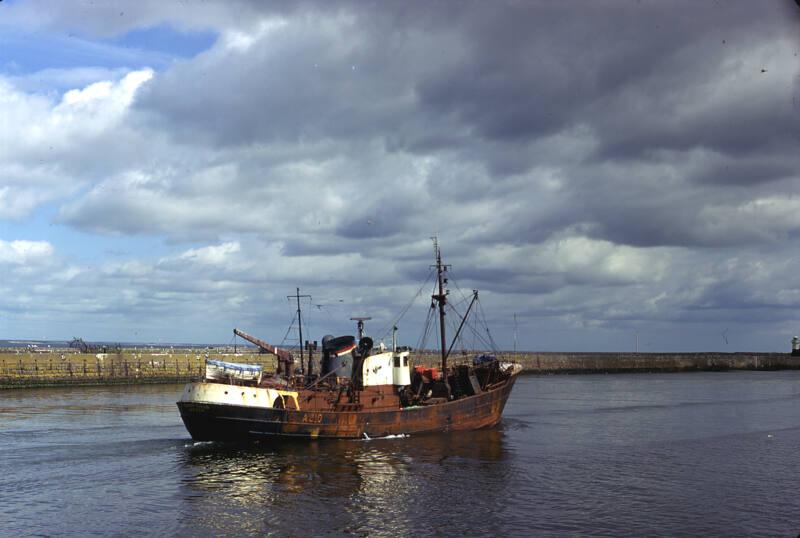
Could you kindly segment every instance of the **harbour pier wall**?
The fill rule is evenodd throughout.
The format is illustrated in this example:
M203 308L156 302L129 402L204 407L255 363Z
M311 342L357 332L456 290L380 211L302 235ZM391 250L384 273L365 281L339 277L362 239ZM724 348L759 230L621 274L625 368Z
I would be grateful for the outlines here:
M276 366L275 356L256 353L201 352L184 350L148 351L126 350L111 353L37 352L14 350L0 351L0 388L88 385L167 383L187 382L203 375L206 357L229 361L263 365L264 372L273 372ZM502 358L515 360L523 366L523 374L578 374L760 370L800 369L800 357L794 357L787 353L744 352L740 353L620 353L519 352L502 354ZM416 353L416 363L434 367L439 364L439 357L432 352ZM471 356L452 354L449 364L471 361Z
M800 369L800 357L793 357L788 353L771 353L744 352L740 353L532 353L510 354L523 365L525 373L558 374L664 372L703 371Z
M794 357L787 353L766 353L756 352L722 353L702 352L684 353L558 352L503 352L501 358L518 361L523 367L523 373L532 374L583 374L616 373L677 372L703 371L800 369L800 357ZM439 364L438 356L431 354L425 354L424 363L430 366L435 366ZM471 359L453 355L448 362L452 364Z
M184 382L196 379L204 374L205 359L209 357L228 361L262 365L266 372L274 371L277 362L272 355L253 353L199 353L184 349L181 350L154 351L122 350L118 352L102 353L50 352L0 351L0 388L24 388L49 386L172 383Z

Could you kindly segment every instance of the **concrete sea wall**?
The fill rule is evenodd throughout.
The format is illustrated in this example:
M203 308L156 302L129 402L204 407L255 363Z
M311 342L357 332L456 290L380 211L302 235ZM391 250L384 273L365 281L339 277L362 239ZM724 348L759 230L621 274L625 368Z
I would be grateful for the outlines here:
M71 351L39 353L15 350L0 351L0 388L57 386L72 385L168 383L185 382L203 376L205 357L252 364L261 364L266 372L273 372L277 363L272 355L255 353L201 352L185 350L150 351L124 350L112 353L76 353ZM503 354L503 358L515 360L523 365L525 374L583 374L614 373L800 369L800 357L793 357L787 353L595 353L520 352ZM438 356L431 353L416 353L415 363L436 366L439 362ZM452 355L450 364L470 361L471 357Z
M524 368L523 373L532 374L573 374L628 373L703 371L800 369L800 357L793 357L788 353L759 353L755 352L731 353L615 353L520 352L516 353L503 353L501 357L519 362ZM420 362L430 366L439 365L439 357L426 353ZM452 364L472 359L453 355L448 362Z
M132 384L185 382L203 376L206 357L251 364L261 364L265 371L274 371L275 359L270 355L251 353L240 354L214 353L199 353L188 350L173 350L159 352L128 350L110 353L81 353L56 351L44 353L8 350L0 352L0 388L106 384Z
M793 357L788 353L520 353L510 355L523 365L525 372L543 374L564 374L650 372L715 371L734 370L765 370L800 369L800 357Z

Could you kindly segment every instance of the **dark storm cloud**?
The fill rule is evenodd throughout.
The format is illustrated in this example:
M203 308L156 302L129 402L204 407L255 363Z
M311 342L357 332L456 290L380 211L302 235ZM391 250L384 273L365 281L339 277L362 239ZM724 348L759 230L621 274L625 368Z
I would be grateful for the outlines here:
M447 190L450 198L483 196L502 205L491 185L505 177L529 173L545 156L530 150L530 144L581 127L593 138L594 150L574 157L573 165L645 161L672 166L690 182L742 185L786 178L800 162L788 156L798 137L785 70L763 72L773 50L756 55L764 31L790 36L785 9L777 4L753 12L744 2L730 5L617 2L591 6L529 2L495 5L435 3L412 3L380 9L345 3L318 5L308 2L265 22L261 31L254 22L242 44L216 48L163 74L140 94L136 105L164 129L183 139L231 146L335 140L345 152L350 141L380 140L388 152L441 156L473 163L479 173L449 181L446 170L429 180L431 192ZM699 204L688 195L679 208L663 203L672 198L667 185L649 190L645 199L617 195L640 179L633 176L598 188L567 167L560 199L550 217L522 218L497 229L535 243L568 226L589 229L593 236L634 245L728 245L759 238L759 234L725 238L704 229ZM340 237L388 237L412 226L413 219L360 226L370 215L357 210L334 229ZM696 170L682 169L683 154L700 148L737 158ZM361 177L366 189L392 189ZM784 155L771 164L758 154ZM269 17L276 16L275 6L263 8Z
M48 17L48 23L106 36L153 24L214 30L219 37L210 50L162 69L136 91L133 105L124 107L125 138L115 129L97 135L104 143L79 193L61 207L60 220L83 230L112 234L142 234L206 246L148 266L142 278L122 272L118 279L129 284L133 304L148 305L168 303L172 289L187 306L207 288L215 288L214 300L229 300L228 312L261 307L251 288L292 287L299 281L351 298L360 308L389 309L388 286L414 287L431 262L430 236L438 233L461 288L480 287L499 310L546 318L559 327L628 327L638 322L712 322L715 315L747 324L747 310L789 324L797 283L783 251L797 248L800 235L798 121L800 117L797 24L793 3L620 1L614 2L332 2L195 4L191 10L145 2L131 8L130 16L107 21L103 10ZM201 285L181 284L196 272L204 276ZM77 178L86 164L82 161L69 168ZM157 283L158 293L147 294L147 280ZM216 265L211 260L241 243Z
M760 67L752 65L752 80L740 82L760 88L756 92L733 99L722 96L712 107L685 114L673 107L657 111L658 101L664 95L630 96L613 99L595 123L595 128L604 135L604 142L597 156L597 160L637 158L658 149L685 151L698 147L708 148L730 155L743 155L778 149L786 149L800 141L797 129L797 112L793 108L788 89L781 83L774 84L759 73ZM640 98L643 102L640 106L646 110L628 110L629 102ZM689 94L687 100L699 98Z
M229 50L220 47L166 73L160 82L152 85L140 96L139 106L179 129L188 137L199 134L217 143L236 144L285 140L295 142L328 138L344 139L370 137L382 132L403 131L412 97L409 86L410 69L392 58L399 51L408 62L421 58L425 50L413 44L392 43L392 34L380 36L381 24L357 14L334 15L327 19L299 18L286 27L279 21L271 21L238 42L236 35L229 36ZM203 92L187 91L187 80L202 87Z
M160 18L184 25L208 26L215 16L224 35L244 34L251 42L241 45L239 52L216 50L175 66L149 85L137 101L163 125L178 129L186 138L203 137L216 143L230 144L325 138L382 137L389 147L427 153L448 147L463 148L464 139L507 142L532 140L578 124L588 124L599 136L599 158L625 158L660 148L685 149L700 145L727 151L747 151L781 140L790 142L798 136L785 107L791 107L791 95L773 71L761 72L767 65L746 56L764 34L792 37L788 7L775 1L754 11L747 3L619 2L597 4L533 2L478 3L416 2L368 5L361 2L233 3L226 11L217 8L156 10L147 4L128 11L129 26ZM763 92L729 103L724 97L746 80L720 80L725 62L751 62L744 71L763 83ZM721 103L687 117L675 116L680 104L709 94L716 77ZM103 10L84 10L85 26L97 31L105 17ZM105 31L123 32L126 23L117 21ZM486 162L498 166L507 159L483 155ZM523 171L533 163L518 162L511 171Z
M442 116L453 115L487 139L511 140L535 137L557 130L571 123L626 122L629 126L609 123L602 133L610 142L641 125L640 129L652 129L669 141L674 125L666 124L661 131L657 120L670 119L672 95L703 81L722 60L757 41L760 31L774 30L783 10L762 10L756 17L741 3L720 10L715 4L643 4L619 2L588 6L519 3L500 10L485 4L453 20L460 35L459 48L451 51L452 59L444 68L422 78L417 86L424 110ZM763 65L752 65L753 76L760 76ZM700 125L709 119L705 116L696 119ZM717 119L731 118L727 113Z
M796 178L798 171L795 163L779 154L775 155L768 154L754 159L737 159L726 162L713 163L689 177L690 181L704 184L748 187L789 178Z

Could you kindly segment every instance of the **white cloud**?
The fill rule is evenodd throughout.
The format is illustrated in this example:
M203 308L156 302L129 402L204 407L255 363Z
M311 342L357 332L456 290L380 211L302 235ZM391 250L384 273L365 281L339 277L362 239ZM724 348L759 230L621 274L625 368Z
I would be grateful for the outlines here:
M721 315L740 320L749 309L786 324L799 292L791 261L798 239L797 158L790 96L798 76L786 32L770 10L737 6L728 10L644 6L598 9L581 18L539 2L498 9L476 4L453 15L450 3L419 3L401 9L347 3L290 5L247 2L192 6L146 1L126 5L123 18L112 5L65 7L54 1L9 5L8 15L22 27L109 36L166 23L178 28L211 29L221 36L210 50L159 71L82 66L0 78L0 218L23 220L45 204L56 203L57 222L105 240L136 235L137 250L111 259L53 261L56 254L0 242L0 262L13 268L4 284L0 310L53 319L86 316L120 335L134 325L164 336L179 330L199 340L239 319L272 328L285 317L285 296L299 284L318 296L347 300L348 315L371 314L388 319L416 288L415 280L430 264L429 235L439 233L448 262L500 312L512 310L566 328L628 327L638 323L708 323ZM158 255L147 253L147 242L161 242ZM641 23L662 20L662 33ZM722 32L737 36L723 46Z
M10 241L0 240L0 264L20 265L31 264L41 264L50 261L54 251L53 247L48 241L39 241L17 240Z
M553 237L540 245L518 246L502 244L483 247L475 253L475 258L480 260L476 267L481 270L503 271L522 276L557 276L564 285L621 285L656 284L662 277L672 257L672 249L658 248L639 248L617 245L610 242L579 236Z
M0 79L0 114L3 118L4 127L0 134L3 143L0 147L0 160L9 161L20 155L45 157L51 149L72 150L101 136L112 136L114 128L119 126L139 87L153 77L153 72L149 70L129 72L117 81L102 80L94 82L83 88L68 90L59 101L39 94L27 94L17 89L7 80Z
M240 244L236 241L232 241L217 245L188 250L179 255L179 259L199 263L205 265L226 266L231 260L231 255L240 252Z
M737 205L729 205L711 204L701 209L700 216L710 234L721 234L747 235L756 240L771 241L788 238L788 234L800 232L800 196L770 196L749 200Z
M0 79L0 117L3 123L0 132L0 218L23 218L39 206L74 194L91 181L100 169L123 165L125 161L115 163L108 160L117 153L131 150L123 147L127 141L124 122L133 98L139 87L153 77L152 70L130 72L117 81L97 81L83 88L67 91L61 99L20 91L7 80Z

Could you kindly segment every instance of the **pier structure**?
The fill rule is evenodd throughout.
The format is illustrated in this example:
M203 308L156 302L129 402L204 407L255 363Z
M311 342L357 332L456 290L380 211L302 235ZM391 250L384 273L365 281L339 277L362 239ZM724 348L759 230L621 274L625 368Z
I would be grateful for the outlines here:
M573 374L675 372L744 370L767 370L800 369L800 357L794 357L789 353L753 352L724 353L712 352L672 353L619 353L577 352L571 353L551 352L541 353L520 353L509 355L522 364L525 372L541 374Z
M54 350L47 352L34 352L23 349L0 350L0 388L110 384L181 383L199 378L204 374L206 357L261 365L265 371L273 371L277 365L275 355L251 351L236 353L229 350L199 352L195 349L173 349L151 350L124 349L110 353L83 353L72 350ZM763 370L800 369L800 357L787 353L742 352L738 353L650 353L536 352L511 352L502 354L503 359L514 360L522 365L524 374L581 374ZM432 351L415 353L415 363L430 366L438 366L440 358ZM473 356L452 353L451 362L471 361Z
M205 358L216 358L234 362L242 362L261 365L264 369L270 371L275 369L276 360L274 355L250 351L239 353L228 350L209 350L167 348L163 349L121 349L106 353L87 353L72 349L31 350L27 349L0 349L0 389L54 386L171 383L181 383L196 379L205 373Z
M703 371L800 369L800 358L789 353L759 352L722 353L716 352L658 353L613 352L501 352L503 359L516 361L523 366L523 374L592 374L625 373L682 372ZM436 354L432 353L416 354L415 362L431 366L436 366ZM455 362L471 360L473 355L454 358Z

